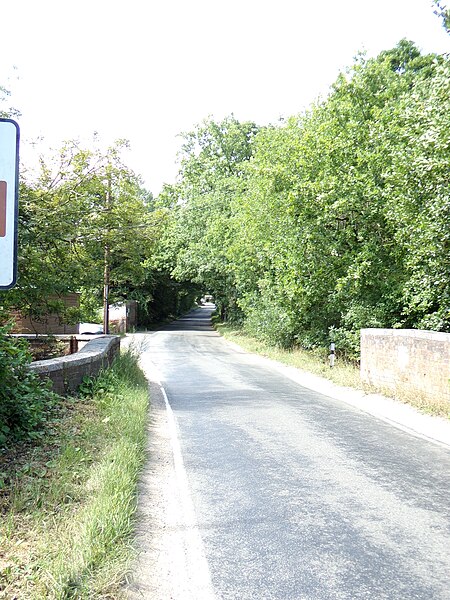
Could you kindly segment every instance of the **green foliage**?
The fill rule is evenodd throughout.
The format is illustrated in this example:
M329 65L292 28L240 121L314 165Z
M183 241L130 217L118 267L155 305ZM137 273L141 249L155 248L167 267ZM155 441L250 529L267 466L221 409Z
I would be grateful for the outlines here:
M136 486L145 455L148 415L148 383L137 365L137 357L126 351L117 357L112 368L102 372L98 379L87 385L87 398L67 398L60 406L47 437L33 445L10 446L4 449L2 469L5 481L0 498L2 517L0 524L2 552L1 587L10 598L119 598L134 555L133 536L135 532Z
M442 20L442 24L447 33L450 33L450 9L445 3L440 0L433 0L434 9L434 13Z
M436 65L434 76L418 81L413 88L413 93L403 98L398 108L401 128L396 128L397 140L390 168L386 172L386 179L390 200L386 213L395 230L395 241L404 253L404 268L407 276L402 289L404 319L406 323L423 328L429 328L450 332L450 266L448 260L450 237L450 185L448 180L450 132L450 64L448 60Z
M11 440L18 439L32 439L41 435L41 427L45 420L49 410L54 404L57 397L29 368L31 357L26 341L8 336L10 326L0 326L0 446Z
M257 130L252 124L238 124L232 117L218 124L209 120L188 136L182 156L179 183L165 193L164 202L170 213L169 239L173 253L167 252L174 276L195 281L214 294L223 317L242 321L247 331L268 342L284 347L297 344L307 348L326 346L332 340L353 359L358 356L360 327L424 327L450 331L449 200L450 63L447 56L422 55L412 42L401 40L397 46L373 59L358 56L353 66L337 78L327 99L281 124Z
M201 295L201 290L198 285L187 281L180 282L176 281L172 278L168 269L162 269L161 266L155 267L151 267L151 259L147 262L148 274L142 285L136 288L133 293L134 297L138 302L138 322L140 326L147 327L151 327L155 324L177 317L185 313L192 308L196 301Z
M147 387L146 377L138 365L138 354L131 348L116 357L111 367L103 370L95 377L89 376L85 376L78 389L79 397L102 398L106 395L116 393L119 386L123 385L127 387Z
M228 249L233 235L231 215L231 202L242 193L246 179L246 166L252 155L252 147L257 128L253 122L240 123L232 116L217 123L210 119L205 121L193 131L184 135L184 144L180 156L181 164L179 184L164 189L159 202L170 210L166 229L160 249L159 264L166 268L170 264L170 275L180 282L189 281L198 285L198 291L207 291L213 295L223 315L229 317L239 311L236 301L236 291L229 265Z
M151 194L144 189L140 180L123 162L121 155L126 148L126 142L118 142L106 151L84 149L76 142L68 142L53 158L41 161L39 176L33 181L22 181L20 188L18 283L14 289L0 294L0 300L4 306L19 308L23 314L36 318L55 310L67 322L90 318L95 310L94 305L101 306L105 259L109 269L111 302L132 298L134 288L142 284L147 275L145 262L152 251L160 230L160 213L155 210ZM67 292L84 290L82 308L84 314L67 314L62 302L58 302Z
M77 141L68 141L54 156L40 157L40 170L34 178L25 170L21 173L20 188L18 282L14 289L0 293L0 303L7 309L19 309L23 315L38 320L49 313L58 314L63 322L97 321L103 302L103 286L105 282L105 270L109 281L109 303L138 299L143 324L175 315L191 307L200 290L189 281L174 281L171 275L172 265L170 261L171 247L167 253L161 243L157 254L156 249L162 236L168 241L169 218L167 209L161 201L157 207L150 192L144 189L141 179L126 166L122 157L127 148L126 141L119 141L105 151L99 147L98 140L94 138L93 149L84 148ZM67 308L62 300L65 294L74 291L81 292L80 309ZM9 92L0 87L0 114L11 117L11 109L2 112L1 105L7 102Z
M272 299L268 293L264 293L246 297L241 303L245 316L245 331L250 335L256 337L269 344L283 348L288 348L292 346L294 341L293 332L293 321L292 316L284 305L276 297Z

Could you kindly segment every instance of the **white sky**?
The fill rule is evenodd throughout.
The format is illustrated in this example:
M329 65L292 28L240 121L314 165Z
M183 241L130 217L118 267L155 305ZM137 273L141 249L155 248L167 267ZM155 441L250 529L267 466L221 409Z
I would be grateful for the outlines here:
M353 55L365 48L370 56L392 47L403 37L413 40L424 52L450 52L450 39L431 9L431 0L194 0L3 0L1 5L0 64L0 84L12 90L11 104L21 110L22 157L26 163L31 161L33 151L27 142L42 135L47 146L59 147L64 139L87 138L96 130L106 145L118 138L129 138L133 150L125 157L126 163L143 177L148 188L157 194L163 182L173 182L176 174L176 153L181 142L176 134L190 130L209 114L219 119L232 113L240 120L251 120L265 124L299 112L327 90L340 71L353 62Z

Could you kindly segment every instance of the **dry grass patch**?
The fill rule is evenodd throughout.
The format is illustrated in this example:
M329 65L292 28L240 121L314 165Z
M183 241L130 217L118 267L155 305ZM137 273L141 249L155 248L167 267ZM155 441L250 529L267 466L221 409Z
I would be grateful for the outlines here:
M450 407L447 401L440 402L431 400L418 393L414 393L409 390L400 388L394 393L390 390L372 386L361 381L359 366L354 363L338 358L333 368L329 367L328 353L326 349L310 351L299 348L287 350L271 346L244 333L240 328L227 324L216 323L215 327L225 338L237 344L246 350L269 358L328 379L341 386L346 386L362 390L368 393L380 393L386 396L411 405L423 412L443 417L450 418Z

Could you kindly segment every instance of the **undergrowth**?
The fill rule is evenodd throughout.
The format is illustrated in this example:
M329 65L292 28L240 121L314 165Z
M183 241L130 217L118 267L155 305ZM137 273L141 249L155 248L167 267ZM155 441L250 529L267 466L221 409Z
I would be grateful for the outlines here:
M32 440L38 438L42 435L42 429L52 409L58 400L57 396L50 390L49 386L41 381L38 376L29 369L29 365L32 359L28 343L24 340L15 338L10 336L11 324L0 325L0 446L20 440Z
M136 505L136 490L137 480L144 458L148 400L147 382L132 353L126 352L117 359L111 369L103 371L96 380L86 378L78 396L64 400L39 443L17 445L1 455L3 480L0 496L1 523L0 530L0 598L34 600L39 598L66 599L120 598L122 586L133 557L132 538Z

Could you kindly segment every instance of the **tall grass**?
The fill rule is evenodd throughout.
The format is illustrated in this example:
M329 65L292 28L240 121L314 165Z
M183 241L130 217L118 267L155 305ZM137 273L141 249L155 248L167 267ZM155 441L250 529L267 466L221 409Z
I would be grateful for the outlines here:
M328 353L325 348L313 351L297 348L287 350L276 347L246 334L241 328L232 325L217 323L213 325L225 338L236 343L243 348L249 351L328 379L339 385L363 390L368 393L380 393L388 397L392 397L401 402L409 404L423 412L444 417L450 418L450 408L448 402L426 398L423 394L415 393L399 385L395 393L386 388L373 386L361 381L359 367L355 364L339 357L332 369L329 365Z
M250 336L234 325L216 323L215 328L227 339L234 342L245 349L249 351L320 376L325 377L339 385L354 387L362 389L363 385L360 378L359 369L355 364L344 359L337 359L334 367L330 369L328 354L325 348L312 351L299 348L288 350L274 346Z
M103 372L97 380L89 380L81 387L81 398L69 400L71 407L58 422L56 450L49 453L43 447L33 462L41 468L40 475L35 467L33 473L17 477L10 490L10 500L5 515L1 541L3 564L0 560L0 598L42 599L74 599L121 598L121 587L133 558L132 538L137 500L136 495L137 479L144 460L148 401L147 383L132 352L125 352L117 359L111 369ZM18 526L11 527L13 520Z

